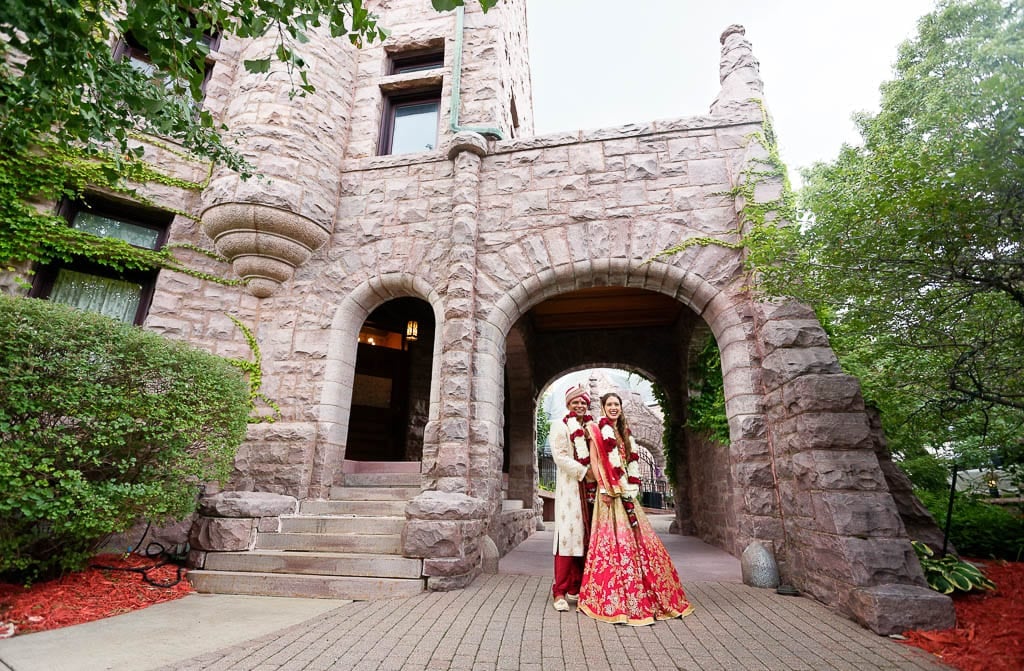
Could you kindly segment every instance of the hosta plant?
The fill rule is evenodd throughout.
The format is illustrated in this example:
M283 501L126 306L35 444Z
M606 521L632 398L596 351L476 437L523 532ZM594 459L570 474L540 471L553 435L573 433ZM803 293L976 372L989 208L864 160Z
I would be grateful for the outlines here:
M947 555L940 558L935 556L934 551L925 543L918 541L911 541L916 552L928 583L932 589L945 594L950 594L956 591L969 592L976 590L990 590L995 589L996 585L985 577L977 567L952 555Z

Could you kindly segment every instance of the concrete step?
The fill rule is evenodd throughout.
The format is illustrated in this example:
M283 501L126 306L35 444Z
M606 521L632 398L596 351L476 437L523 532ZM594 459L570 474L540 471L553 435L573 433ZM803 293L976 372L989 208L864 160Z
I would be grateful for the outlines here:
M195 570L186 573L196 591L202 593L241 594L254 595L365 600L412 596L425 590L423 579L408 579L287 574L222 571Z
M336 500L323 501L319 500L304 500L299 503L299 515L358 516L374 517L378 516L393 517L404 517L406 507L408 500L404 500L387 501L373 500L369 501L361 500L352 501Z
M517 499L516 500L502 499L502 511L522 510L524 506L522 501Z
M422 484L422 475L418 472L361 472L357 473L344 473L343 478L344 487L415 487L420 488Z
M359 487L345 486L335 486L330 489L330 500L359 501L402 501L407 502L419 495L421 491L420 487L409 487L397 486L393 487L379 486L363 486Z
M287 550L305 552L329 552L387 554L401 555L402 547L401 534L323 534L301 533L259 533L256 540L256 549L267 550Z
M208 553L204 568L208 571L223 571L366 577L420 579L423 560L391 555L344 553L273 551L257 550L245 552L228 552Z
M389 534L401 534L406 521L404 517L318 516L300 515L296 516L282 516L280 532L287 533L324 534L366 534L370 535Z

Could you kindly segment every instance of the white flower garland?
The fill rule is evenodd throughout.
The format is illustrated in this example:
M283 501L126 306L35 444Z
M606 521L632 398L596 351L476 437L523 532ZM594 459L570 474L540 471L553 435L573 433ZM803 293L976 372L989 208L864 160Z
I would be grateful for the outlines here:
M623 467L621 454L617 447L614 426L608 418L603 418L600 422L601 432L610 465L621 473L619 484L624 497L635 498L639 493L639 483L641 479L639 464L639 456L635 442L631 436L627 436L630 443L630 458L625 468ZM610 474L613 478L615 474Z
M569 413L563 420L568 429L570 438L573 444L576 458L581 464L589 465L590 454L586 442L584 432L575 414ZM585 422L593 421L589 414L583 417Z

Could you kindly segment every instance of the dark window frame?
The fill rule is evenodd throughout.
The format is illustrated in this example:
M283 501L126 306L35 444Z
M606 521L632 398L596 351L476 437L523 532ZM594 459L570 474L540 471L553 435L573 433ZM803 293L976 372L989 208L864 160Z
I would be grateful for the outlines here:
M444 68L444 50L432 49L427 51L393 53L389 55L388 75L394 75L405 74L413 72L420 72Z
M33 298L48 299L52 291L60 270L64 269L110 279L128 281L141 285L139 304L132 324L141 326L148 314L154 293L159 270L128 270L122 271L79 257L74 257L69 261L55 260L36 268L32 287L28 295ZM153 249L158 250L166 244L173 215L163 211L146 209L90 197L88 203L81 200L61 200L56 213L67 221L68 226L72 226L76 215L80 212L88 212L158 231L158 236Z
M441 98L441 88L432 88L419 91L385 96L378 155L393 155L393 145L396 117L397 111L403 107L428 103L436 103L438 111L438 126L435 138L435 150L436 148L436 141L440 136Z

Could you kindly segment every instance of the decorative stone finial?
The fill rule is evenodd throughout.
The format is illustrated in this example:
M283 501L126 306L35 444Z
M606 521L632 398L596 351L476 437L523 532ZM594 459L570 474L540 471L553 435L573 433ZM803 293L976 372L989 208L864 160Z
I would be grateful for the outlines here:
M732 24L724 30L720 36L720 43L724 45L727 39L730 35L737 34L741 36L745 36L745 28L739 24Z
M763 95L763 84L759 72L759 63L753 55L750 42L745 39L745 27L733 23L722 32L720 39L721 44L720 79L722 87L716 99L711 106L711 114L723 114L737 107L748 105L752 99L760 99Z
M466 131L461 131L454 136L450 142L447 154L449 159L453 159L460 153L464 151L469 151L481 157L487 156L488 146L486 138L476 132Z
M329 238L330 233L312 220L292 212L254 203L223 203L209 208L202 215L204 230L214 242L218 252L231 262L234 270L245 282L250 293L260 298L271 296L280 284L291 278L295 269L309 259L312 253L324 245Z

